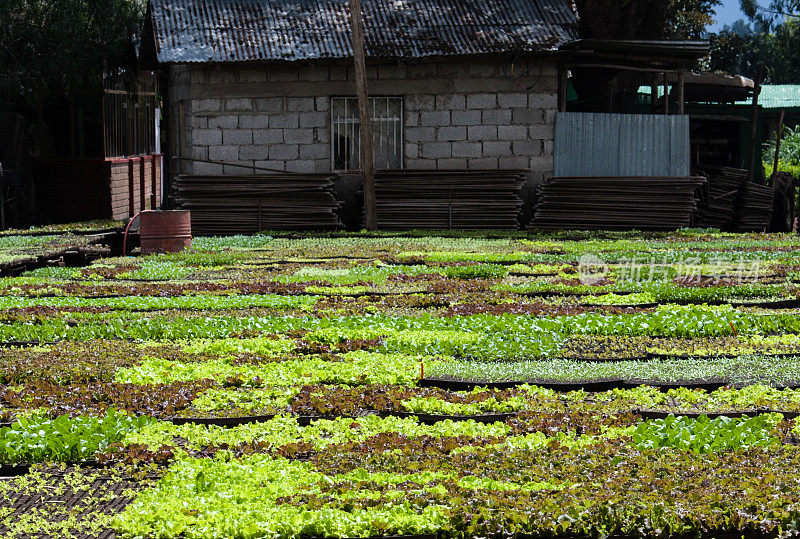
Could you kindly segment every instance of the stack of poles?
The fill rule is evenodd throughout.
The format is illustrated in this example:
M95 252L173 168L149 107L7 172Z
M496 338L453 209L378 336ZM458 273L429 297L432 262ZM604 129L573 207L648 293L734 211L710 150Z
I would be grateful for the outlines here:
M533 229L620 230L630 229L647 230L667 230L693 226L698 209L708 196L705 178L697 177L556 177L541 184L538 191L536 211L528 228Z
M337 213L338 204L334 197L335 174L294 174L288 173L271 175L182 175L177 177L174 187L174 200L176 209L191 210L192 228L194 235L224 235L252 233L264 230L337 230L342 226Z

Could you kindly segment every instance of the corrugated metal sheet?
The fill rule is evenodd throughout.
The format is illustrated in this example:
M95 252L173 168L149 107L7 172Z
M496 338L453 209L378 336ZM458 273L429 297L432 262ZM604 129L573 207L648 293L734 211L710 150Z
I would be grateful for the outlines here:
M766 109L800 108L800 85L792 85L788 84L782 85L767 84L762 85L761 92L759 96L759 105ZM649 97L651 93L651 86L640 86L637 92L641 95ZM752 97L745 100L734 102L738 105L752 105ZM657 97L663 97L663 90L660 86L657 91Z
M760 92L758 102L763 108L767 109L800 108L800 85L790 85L763 85ZM737 104L752 104L752 98L745 101L737 102Z
M352 57L348 0L151 0L151 10L158 61L166 62L293 61ZM572 0L363 0L367 56L375 58L412 58L433 56L552 50L577 36L577 16Z
M595 113L558 113L556 117L555 134L554 175L558 177L585 176L657 176L686 177L690 175L689 116L607 114Z

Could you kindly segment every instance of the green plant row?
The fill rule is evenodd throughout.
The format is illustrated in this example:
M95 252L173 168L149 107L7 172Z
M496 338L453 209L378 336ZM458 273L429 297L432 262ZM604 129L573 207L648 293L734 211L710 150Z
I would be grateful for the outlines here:
M445 436L459 432L477 434L472 425L457 430L437 424L406 435L411 426L385 425L393 430L369 436L377 424L365 418L356 426L334 428L326 423L320 432L337 440L333 443L311 440L319 452L306 463L258 454L237 459L223 449L212 459L179 459L156 487L142 492L113 523L122 536L179 537L370 537L384 535L440 534L446 537L482 535L491 529L509 536L525 534L631 533L657 534L659 530L691 531L707 530L794 529L800 509L790 495L800 463L797 452L776 447L778 440L772 434L779 415L744 419L717 420L673 418L594 438L589 444L573 444L566 452L563 443L540 434L514 437L487 445L464 446L452 439L436 445L422 430ZM770 472L770 482L753 482L741 473L758 465L767 466L775 458L783 465ZM225 440L246 440L260 433L250 431ZM750 501L748 516L738 514L741 503ZM181 430L171 435L197 437L197 433ZM487 434L495 427L483 426L479 434ZM712 433L719 443L706 440Z
M644 282L618 281L613 284L596 286L582 284L574 285L542 281L522 284L498 284L492 288L497 291L521 293L540 293L589 294L583 301L589 303L625 304L657 302L661 303L694 304L712 303L741 298L767 298L785 296L791 291L786 285L770 285L751 283L732 286L718 286L700 287L680 286L670 282ZM611 294L625 292L622 296Z
M184 363L162 358L147 358L139 364L117 370L115 380L121 383L147 384L206 379L210 378L222 382L229 378L240 380L245 385L258 387L273 386L292 386L300 384L382 384L415 385L420 377L420 362L425 359L418 356L401 354L380 354L358 351L344 354L341 361L331 361L315 356L301 357L295 360L257 364L244 363L232 364L227 358L211 361ZM436 360L431 359L429 363L434 364Z
M511 362L449 361L433 363L425 370L426 376L468 381L491 382L524 381L534 384L549 382L554 383L621 382L637 384L683 384L687 385L715 383L741 386L759 383L774 386L797 385L800 380L800 357L741 356L734 358L659 359L644 361L614 361L592 362L558 359Z
M415 418L383 417L369 415L358 419L346 418L316 420L308 426L300 426L294 417L280 416L265 422L247 424L229 428L210 425L185 424L177 425L166 422L155 422L127 434L122 441L124 445L141 444L155 450L163 446L175 446L175 440L180 439L187 450L201 450L211 446L226 444L231 447L258 442L265 444L264 449L277 449L290 444L310 443L313 448L322 449L330 445L362 441L383 433L391 433L408 437L451 437L492 438L508 436L512 429L502 422L487 424L471 421L443 421L430 425L422 424ZM543 435L539 438L541 446L547 443L547 438Z
M307 329L308 340L329 344L358 339L385 339L380 352L459 356L487 360L515 360L553 356L567 336L575 334L679 337L684 338L791 333L800 332L800 319L791 313L759 314L740 311L729 307L687 306L668 305L651 312L626 315L609 315L589 313L551 318L538 318L522 315L481 315L442 317L425 314L415 317L370 316L330 318L278 317L242 318L227 316L204 317L158 316L142 318L116 313L112 316L83 315L79 325L64 320L46 319L32 323L17 322L0 326L0 341L43 341L107 339L172 340L203 338L217 339L243 333L279 334Z
M61 416L54 419L34 415L26 418L22 418L9 427L0 427L0 463L32 463L49 461L66 462L74 462L89 459L112 443L120 441L126 434L151 424L153 420L145 416L135 418L109 409L104 417L96 418Z
M0 296L0 309L19 309L37 307L72 308L101 308L132 311L148 311L173 309L194 310L216 310L254 308L301 309L305 310L312 306L318 298L311 296L286 296L274 294L258 295L206 295L163 297L150 296L146 297L136 297L132 296L103 298L59 297L43 297L37 298L13 296Z
M777 425L783 418L780 413L774 413L745 418L718 417L712 420L705 416L694 419L672 415L662 420L645 421L634 430L631 436L633 444L640 449L653 449L672 448L693 451L699 453L709 453L728 450L737 450L746 451L754 447L773 447L782 443L774 430Z

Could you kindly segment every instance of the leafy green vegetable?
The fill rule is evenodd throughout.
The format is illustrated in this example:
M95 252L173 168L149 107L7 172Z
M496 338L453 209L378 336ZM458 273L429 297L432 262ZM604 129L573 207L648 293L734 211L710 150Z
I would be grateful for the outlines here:
M773 428L781 421L783 416L778 413L738 419L724 416L711 420L706 415L696 419L670 416L663 420L645 421L632 433L632 441L639 449L650 449L673 448L683 450L689 450L699 453L706 453L729 450L747 450L753 447L770 447L780 444L780 440Z
M110 409L104 417L98 418L71 417L64 415L54 419L38 416L22 418L11 426L0 428L0 461L6 463L28 463L49 461L70 462L86 460L112 443L120 441L128 433L152 424L153 420L146 417L133 418Z

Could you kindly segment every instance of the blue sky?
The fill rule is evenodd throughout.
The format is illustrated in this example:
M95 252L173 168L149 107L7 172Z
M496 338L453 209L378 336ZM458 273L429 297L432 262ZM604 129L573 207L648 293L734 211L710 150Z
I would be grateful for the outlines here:
M709 27L709 32L716 32L722 29L725 24L729 25L740 18L745 18L739 7L739 0L723 0L722 5L717 7L716 10L715 24Z

